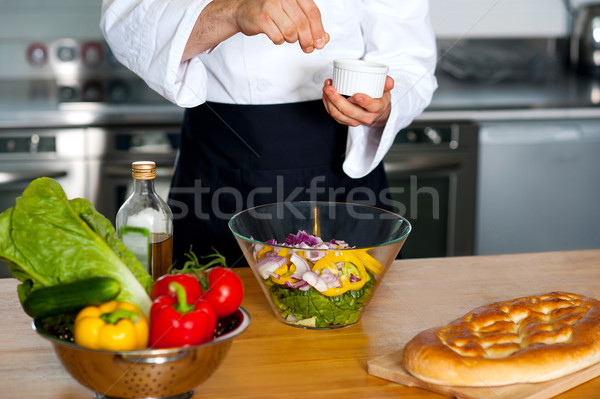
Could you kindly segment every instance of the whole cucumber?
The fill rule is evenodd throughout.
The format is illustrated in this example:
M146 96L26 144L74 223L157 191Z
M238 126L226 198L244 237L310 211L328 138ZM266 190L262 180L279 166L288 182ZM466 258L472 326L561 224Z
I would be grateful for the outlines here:
M98 276L58 285L40 288L31 292L22 304L24 309L27 314L34 318L45 317L74 312L91 305L99 305L109 301L117 297L121 289L118 281L110 277Z

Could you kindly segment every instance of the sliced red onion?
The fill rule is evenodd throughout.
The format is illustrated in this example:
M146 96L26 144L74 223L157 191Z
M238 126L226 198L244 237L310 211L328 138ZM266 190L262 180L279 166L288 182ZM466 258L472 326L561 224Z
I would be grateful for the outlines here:
M263 258L259 260L255 266L257 269L259 274L263 279L267 279L270 275L272 273L276 270L283 266L287 263L287 258L275 255L270 255Z
M308 284L305 285L298 288L298 289L302 291L307 291L309 290L311 286Z
M353 274L351 272L349 280L350 283L355 283L361 280L361 279L357 277Z
M274 273L269 273L269 275L276 278L277 279L281 279L281 275Z
M253 254L256 259L257 254L264 249L264 245L263 245L259 243L255 243L254 246Z
M284 286L287 288L298 288L307 284L305 281L301 280L293 282L292 282L289 280L285 282Z
M288 288L295 288L300 289L306 286L310 289L310 285L303 280L301 280L293 283L290 283L288 280L285 284L285 286Z
M302 277L304 281L305 281L312 286L317 290L320 292L325 292L328 288L326 284L321 277L320 277L315 273L311 271L304 273Z
M312 262L316 262L317 261L326 255L325 251L318 251L318 249L323 249L327 250L330 247L326 244L322 244L314 247L313 248L312 246L310 251L305 251L305 257Z
M303 230L300 230L296 235L292 234L289 234L285 241L285 244L294 246L298 245L302 243L306 243L307 245L312 246L319 245L323 241L318 237L307 233Z
M338 246L342 248L349 248L349 246L345 241L341 240L332 239L330 242L330 243Z
M323 269L320 275L320 276L326 284L328 288L340 288L341 286L340 280L338 276L333 273L330 269Z
M305 272L302 277L304 281L313 286L317 283L319 276L315 273L311 271L307 272Z
M306 260L299 255L295 253L293 253L290 257L290 261L296 266L296 270L292 276L290 277L295 278L301 278L304 273L308 271L310 271L310 267Z

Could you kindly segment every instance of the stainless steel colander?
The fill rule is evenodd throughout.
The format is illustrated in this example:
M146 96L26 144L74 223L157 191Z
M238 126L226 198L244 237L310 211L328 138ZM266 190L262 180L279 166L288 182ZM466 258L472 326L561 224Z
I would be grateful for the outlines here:
M38 320L33 322L33 329L52 343L55 351L63 366L79 383L95 392L96 398L159 398L178 399L192 397L193 389L208 379L221 364L231 346L233 339L245 330L251 321L246 309L241 308L225 322L236 326L208 343L197 346L165 349L132 351L104 351L88 349L59 339L46 331Z

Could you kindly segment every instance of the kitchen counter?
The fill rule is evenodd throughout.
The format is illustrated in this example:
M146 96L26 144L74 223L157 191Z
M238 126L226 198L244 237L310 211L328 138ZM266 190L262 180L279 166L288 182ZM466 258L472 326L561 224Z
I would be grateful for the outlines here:
M390 269L361 322L344 330L312 331L290 327L276 321L249 268L235 269L244 281L246 293L243 305L251 315L251 325L233 344L223 364L207 382L197 388L194 398L278 398L285 397L336 398L341 397L364 398L443 398L422 389L404 387L367 374L366 361L395 351L420 330L449 321L480 305L493 301L556 290L567 291L600 298L600 250L583 251L407 260L398 260ZM49 343L32 331L30 318L23 312L18 302L16 291L17 280L12 279L0 280L0 389L0 398L61 399L93 397L92 393L78 384L63 370ZM600 387L600 377L557 396L561 399L576 399L597 398ZM441 297L440 292L453 293Z
M460 120L468 121L552 119L600 118L600 81L565 71L539 81L505 81L496 83L471 80L461 80L441 71L436 74L439 86L433 97L431 104L417 120L437 121Z
M580 76L564 71L553 77L539 81L521 81L493 83L459 80L440 70L437 74L439 86L430 105L416 121L461 121L600 118L600 81ZM55 127L70 127L165 123L181 123L184 109L170 103L148 88L141 80L130 83L131 98L123 102L58 102L56 93L60 90L53 82L46 82L43 91L32 86L34 82L8 82L0 81L0 129Z

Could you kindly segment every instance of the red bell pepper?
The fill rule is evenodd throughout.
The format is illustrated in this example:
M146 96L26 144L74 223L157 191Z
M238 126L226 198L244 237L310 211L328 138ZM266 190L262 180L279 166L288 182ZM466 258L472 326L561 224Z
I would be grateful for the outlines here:
M176 294L168 289L171 282L176 282L180 284L184 287L187 297L187 304L193 304L198 299L202 297L202 286L196 277L191 274L168 274L162 276L156 280L152 287L151 294L151 298L153 301L159 297L165 295L174 295Z
M149 346L156 349L163 348L198 345L212 340L217 322L216 314L209 303L203 299L199 299L193 304L188 304L185 288L177 282L170 282L169 289L177 295L164 295L157 298L151 307L150 316Z

